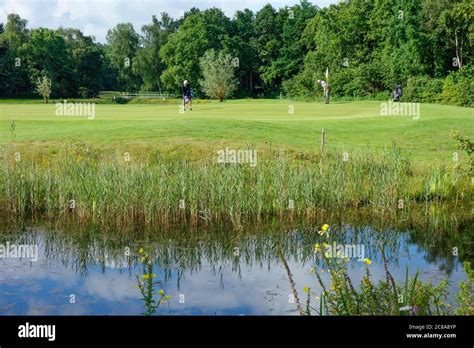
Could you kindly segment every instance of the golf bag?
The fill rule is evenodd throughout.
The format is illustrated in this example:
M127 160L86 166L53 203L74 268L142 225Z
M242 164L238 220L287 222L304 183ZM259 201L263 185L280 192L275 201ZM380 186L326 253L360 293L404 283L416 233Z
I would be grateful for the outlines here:
M401 97L402 97L403 93L402 87L400 85L396 85L392 93L393 101L395 102L399 102Z

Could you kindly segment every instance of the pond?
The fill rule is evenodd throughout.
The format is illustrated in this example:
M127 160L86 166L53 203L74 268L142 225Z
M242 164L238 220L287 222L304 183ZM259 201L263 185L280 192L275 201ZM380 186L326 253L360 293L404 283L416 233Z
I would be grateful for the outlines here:
M334 238L332 246L336 249L340 244L347 260L348 273L354 284L359 284L364 276L366 264L363 260L371 260L370 271L375 280L385 278L384 259L395 281L405 281L406 269L412 278L417 271L420 280L438 283L445 278L449 280L447 301L451 303L459 281L467 279L462 267L462 261L472 261L472 226L471 219L449 214L444 219L437 218L415 223L410 219L400 222L360 220L356 222L340 217L318 222L301 221L286 223L271 221L236 230L226 226L205 227L171 226L146 231L136 227L122 230L100 226L79 226L72 224L53 228L47 224L38 224L34 227L3 222L0 232L0 300L0 315L298 315L295 295L305 302L305 287L317 294L322 292L314 273L318 271L323 281L329 283L329 276L315 250L315 244L322 240L317 230L326 221ZM29 255L24 248L20 251L20 246L31 247Z

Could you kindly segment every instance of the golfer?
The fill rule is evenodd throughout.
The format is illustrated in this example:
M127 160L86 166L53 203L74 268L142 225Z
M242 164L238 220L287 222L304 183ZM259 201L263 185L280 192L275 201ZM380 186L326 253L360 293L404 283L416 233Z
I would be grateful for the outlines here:
M191 88L189 83L186 79L183 83L182 89L183 103L183 108L185 111L186 104L189 103L191 112L192 110L192 99Z
M329 104L330 93L331 89L329 85L323 80L317 80L317 83L321 85L324 91L325 104Z

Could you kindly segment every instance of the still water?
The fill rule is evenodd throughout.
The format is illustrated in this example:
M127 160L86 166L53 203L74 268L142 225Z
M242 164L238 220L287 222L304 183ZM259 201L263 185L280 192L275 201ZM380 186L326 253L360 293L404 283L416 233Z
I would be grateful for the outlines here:
M321 291L312 268L321 272L322 267L314 250L314 245L322 239L317 232L321 224L293 224L287 227L275 222L236 231L227 227L204 228L173 228L145 232L137 230L121 231L92 227L78 229L34 227L1 227L0 246L4 252L0 260L0 315L140 315L146 313L150 300L159 300L160 292L169 296L152 315L298 315L290 282L290 276L301 298L305 298L303 287L309 287L317 293ZM472 259L472 223L454 219L454 226L443 227L430 225L353 223L342 221L331 222L329 230L339 244L357 246L348 263L350 276L355 285L361 281L365 267L361 259L368 258L373 261L369 268L375 280L385 277L380 245L382 246L391 273L397 281L404 281L407 265L411 276L418 270L420 279L437 283L446 277L450 281L448 301L452 301L459 281L465 279L461 261ZM6 255L4 251L22 245L31 247L31 254L19 257L13 253ZM152 288L142 293L139 287L143 274L154 275ZM142 247L150 259L143 262L139 252ZM324 281L330 281L327 273L320 273Z

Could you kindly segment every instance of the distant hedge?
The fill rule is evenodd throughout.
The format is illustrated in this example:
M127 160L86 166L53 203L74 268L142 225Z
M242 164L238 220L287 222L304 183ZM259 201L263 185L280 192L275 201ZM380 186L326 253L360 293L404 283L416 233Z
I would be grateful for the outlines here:
M465 106L474 107L474 68L472 64L471 65L462 67L461 69L447 76L444 82L442 94L442 102L448 104Z
M426 76L421 77L412 77L407 80L407 85L404 90L403 100L413 102L436 103L441 102L441 94L443 90L444 79L431 78Z
M440 103L463 106L474 107L474 79L473 81L474 68L471 65L463 67L457 71L451 73L444 79L431 78L426 76L420 77L412 77L408 79L403 98L403 101L433 103Z

